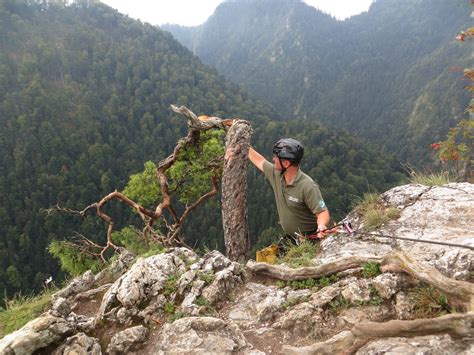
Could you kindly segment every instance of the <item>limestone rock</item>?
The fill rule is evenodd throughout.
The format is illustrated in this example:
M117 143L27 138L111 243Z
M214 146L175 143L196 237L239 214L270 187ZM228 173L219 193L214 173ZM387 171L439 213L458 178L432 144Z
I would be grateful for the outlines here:
M171 353L177 354L188 353L198 354L223 353L230 353L243 350L248 346L243 334L237 326L232 322L226 322L218 318L206 317L190 317L177 320L171 324L165 324L159 337L156 353L160 354Z
M101 286L105 284L114 282L129 269L130 265L134 262L136 255L127 250L123 249L120 254L117 260L116 260L109 266L95 275L94 279L96 286Z
M299 335L305 334L309 332L313 327L313 320L312 316L315 311L315 307L309 303L305 302L297 305L287 310L281 317L278 322L272 326L276 328L286 329L290 331Z
M18 330L6 336L0 340L0 354L30 354L39 349L52 345L72 333L73 329L63 318L53 316L47 313L38 318L34 319Z
M53 303L52 308L52 314L56 316L65 318L71 312L71 308L68 303L66 299L62 297L56 297L56 298Z
M135 350L141 347L146 339L148 334L148 329L140 325L130 328L126 329L114 335L111 340L107 348L107 352L110 354L127 354L130 350Z
M343 310L339 313L338 317L346 322L350 324L356 324L356 323L369 321L376 322L383 322L389 320L393 315L390 309L383 305L378 306L372 305L374 306L353 307Z
M185 313L197 316L202 308L194 303L200 295L211 305L222 299L226 299L230 292L239 284L243 283L243 271L239 263L231 261L218 251L213 251L206 254L195 263L191 265L190 270L183 274L180 278L177 289L177 295L181 295L184 299L180 306L180 310Z
M360 279L351 283L342 289L341 293L344 298L352 302L359 302L370 301L371 297L370 292L370 282L365 279Z
M396 314L398 319L404 320L411 319L411 314L413 310L414 306L414 302L407 294L403 292L399 292L396 296L395 309Z
M82 275L73 279L69 285L63 289L53 294L52 298L53 302L58 298L62 298L66 299L70 297L74 296L82 292L84 292L92 288L95 281L94 274L89 270Z
M95 320L93 317L89 317L82 315L78 315L73 312L72 312L68 315L67 319L68 323L74 325L74 327L77 331L84 332L91 332L94 328L95 324Z
M357 355L396 354L431 354L435 355L454 354L459 354L467 350L470 346L472 350L472 343L455 342L449 335L426 336L410 338L389 338L372 341L357 351Z
M88 336L83 333L79 333L71 337L67 338L63 345L62 345L53 352L52 355L102 355L101 347L97 339Z
M336 285L332 285L325 287L312 295L310 300L311 304L312 304L317 307L322 307L329 303L341 293L341 288Z
M385 299L389 299L401 289L407 287L414 286L417 282L405 274L384 273L372 279L371 283L377 291L381 297Z
M178 248L169 253L156 255L144 259L140 259L123 275L111 286L104 296L99 310L98 319L102 319L107 316L113 319L121 307L123 310L119 315L135 315L139 313L139 309L144 303L148 303L162 292L167 281L171 276L186 270L186 266L183 260L178 256L180 252Z
M381 195L382 199L389 204L393 206L401 209L413 204L420 199L423 194L429 191L431 187L419 184L408 184L410 185L397 186L386 192Z
M262 322L272 321L282 309L283 305L287 298L285 291L279 289L274 286L267 286L255 283L249 283L245 285L245 290L236 302L234 303L229 312L229 318L245 329L247 327Z
M474 184L466 183L453 183L447 185L431 187L424 192L417 198L416 203L410 204L403 208L399 219L388 224L385 232L390 235L425 240L441 241L474 246L474 236L472 229L474 222ZM405 241L395 241L400 249L414 259L429 266L433 266L449 277L455 277L459 279L467 279L474 268L474 252L468 249L431 244ZM393 201L395 197L418 186L419 185L406 185L392 189L383 194L388 201Z
M118 259L105 269L95 275L89 270L82 275L73 279L69 285L52 295L53 304L57 298L63 298L67 300L69 304L73 304L81 299L83 294L85 298L89 297L96 292L104 291L100 287L107 283L113 282L126 271L134 259L135 255L125 250L120 255ZM99 291L91 291L99 287Z

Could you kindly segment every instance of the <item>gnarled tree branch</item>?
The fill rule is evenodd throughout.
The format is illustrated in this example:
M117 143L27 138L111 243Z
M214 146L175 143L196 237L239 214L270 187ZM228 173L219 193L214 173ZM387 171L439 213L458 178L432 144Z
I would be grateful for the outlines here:
M180 217L173 205L166 172L179 158L181 151L188 147L195 146L198 142L202 131L213 129L223 129L228 131L233 124L234 120L224 120L218 117L201 116L197 116L190 110L184 106L178 107L171 104L171 109L175 112L185 116L187 120L188 132L186 136L178 140L177 144L172 153L158 164L156 171L156 176L160 186L162 196L162 200L156 207L154 211L148 210L123 194L117 191L111 193L104 197L99 201L91 204L81 211L71 211L79 214L84 217L90 210L94 210L99 217L107 223L107 242L98 255L105 261L104 252L110 248L119 249L112 241L112 235L114 224L113 219L103 211L104 206L112 200L118 200L126 204L136 211L143 221L144 225L143 234L146 236L152 234L155 240L159 240L165 245L185 245L183 241L178 238L184 221L195 208L209 198L217 193L218 179L216 176L211 177L211 190L200 197L192 204L186 208ZM165 237L157 237L153 226L154 222L159 219L163 219L168 230ZM166 209L169 212L174 224L168 223L164 215ZM244 122L248 125L247 121L239 121L238 127L240 123ZM88 246L96 248L97 244ZM65 209L57 208L58 210L65 211ZM216 161L211 163L215 165Z

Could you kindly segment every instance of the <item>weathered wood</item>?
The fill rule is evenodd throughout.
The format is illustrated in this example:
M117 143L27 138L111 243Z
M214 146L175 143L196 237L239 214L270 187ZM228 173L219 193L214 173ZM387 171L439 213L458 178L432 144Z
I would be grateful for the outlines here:
M350 331L345 331L338 334L326 341L317 343L304 347L283 346L283 353L288 354L350 354L354 353L368 342L378 339L390 337L410 337L443 334L449 334L456 337L470 337L474 336L474 312L460 314L452 314L430 319L405 320L394 320L383 323L373 322L365 322L354 325Z
M166 173L178 159L182 150L195 145L199 142L200 132L212 129L223 129L227 132L226 141L226 152L223 173L223 212L225 242L227 254L233 260L245 261L249 248L248 222L247 211L247 182L246 177L248 149L252 130L248 121L243 120L225 119L209 116L198 116L184 106L179 107L171 105L173 111L182 115L187 119L188 132L186 136L179 139L172 153L158 164L156 174L161 190L162 200L156 207L154 211L149 210L117 191L110 193L99 201L90 205L80 212L57 208L59 210L75 213L85 216L88 211L95 209L98 216L107 223L107 244L103 247L93 243L84 237L81 241L82 245L78 246L78 250L88 252L87 248L94 248L101 251L97 253L91 251L91 254L105 261L104 253L110 248L119 249L113 243L111 238L114 225L113 219L103 211L103 207L112 200L119 200L134 209L142 219L144 223L143 233L146 238L149 234L155 239L166 245L186 245L179 237L183 222L196 207L217 193L218 183L217 177L211 177L211 189L191 204L186 206L181 216L177 214L168 186L168 181ZM167 236L158 235L152 226L157 219L162 219L168 229ZM164 213L168 209L172 221L168 221Z
M394 251L382 257L365 257L357 256L345 257L332 262L317 266L311 267L293 268L283 265L275 265L249 260L247 264L247 268L254 273L258 273L282 280L299 280L311 278L318 278L360 266L370 261L376 261L381 263L383 270L389 270L392 272L403 271L424 282L431 285L449 296L462 302L469 311L474 311L474 284L467 282L452 279L444 275L434 268L423 265L413 260L404 253Z
M282 351L286 354L330 354L339 353L350 354L355 352L368 342L376 339L390 337L408 337L439 334L449 334L462 337L474 336L474 284L448 278L435 269L418 263L405 254L395 251L381 257L375 257L371 258L356 256L342 258L333 262L313 267L306 267L293 269L283 265L273 265L249 260L246 266L251 271L283 280L298 280L312 278L318 278L352 268L360 266L369 261L376 261L381 262L382 270L389 270L393 272L405 272L418 279L433 286L446 294L463 302L469 313L459 314L452 314L432 319L420 319L408 321L394 320L385 323L365 322L354 325L351 330L342 332L324 342L316 343L310 346L300 347L284 346Z
M435 268L423 265L415 261L405 254L400 252L392 252L384 257L382 263L382 269L386 266L395 265L412 276L426 283L431 285L447 295L463 302L469 311L474 311L474 284L449 278L445 276Z
M231 260L243 262L248 259L248 254L250 245L249 236L248 219L247 196L247 175L248 153L252 131L251 127L248 121L242 120L235 120L233 124L227 133L225 142L226 146L226 151L224 159L224 167L222 181L222 216L226 254Z
M382 262L382 257L372 257L352 256L350 257L345 257L332 262L312 267L291 268L285 265L279 265L269 264L262 262L257 262L250 260L247 262L246 266L250 271L272 277L278 279L287 281L294 280L301 280L311 278L318 278L339 272L358 267L370 261Z

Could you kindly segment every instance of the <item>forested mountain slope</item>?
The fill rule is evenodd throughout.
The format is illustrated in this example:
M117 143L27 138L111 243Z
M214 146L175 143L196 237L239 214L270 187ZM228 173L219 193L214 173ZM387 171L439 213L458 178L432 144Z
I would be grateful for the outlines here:
M170 32L206 63L273 105L289 119L297 117L328 123L336 127L343 127L359 135L370 139L386 149L397 153L398 158L420 163L429 160L428 144L442 138L446 131L461 116L469 98L458 79L462 75L448 71L450 67L470 65L472 54L469 47L453 41L454 37L470 23L470 2L466 0L412 0L408 1L388 0L376 0L367 12L344 21L339 21L298 0L272 1L268 0L224 1L204 25L188 28L170 25L162 27Z
M76 215L60 214L47 215L46 209L57 204L63 207L80 210L111 191L123 189L131 173L142 171L146 160L158 162L170 153L176 142L186 132L185 121L169 109L170 104L186 105L197 113L250 119L254 128L254 145L263 152L270 152L272 142L281 136L292 135L304 141L308 152L304 167L321 185L329 205L337 216L348 210L352 199L368 190L384 190L399 178L390 157L383 156L363 142L345 133L335 133L313 122L284 123L277 112L202 64L193 54L162 30L130 19L102 4L90 1L78 1L66 6L56 2L7 0L0 2L0 152L0 293L9 296L18 291L38 290L47 276L59 277L58 265L45 250L51 241L69 239L78 233L100 242L105 238L104 224L94 215L83 220ZM250 170L250 219L253 243L264 229L275 226L276 222L271 192L254 170ZM214 203L205 206L187 225L186 238L191 245L218 247L222 241L219 207ZM137 221L132 212L121 205L113 204L106 211L117 220L117 229Z

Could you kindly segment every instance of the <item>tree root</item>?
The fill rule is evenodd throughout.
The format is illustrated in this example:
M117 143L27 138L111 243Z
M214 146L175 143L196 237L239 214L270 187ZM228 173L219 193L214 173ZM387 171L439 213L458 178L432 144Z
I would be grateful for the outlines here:
M312 267L291 268L285 265L280 265L268 264L264 262L256 262L250 259L245 266L254 273L258 273L278 279L286 281L297 280L301 280L311 278L318 278L361 266L370 261L382 262L382 258L378 257L370 257L352 256L339 259L333 262L328 263Z
M424 282L431 285L449 296L458 300L465 305L468 311L474 311L474 285L471 283L452 279L441 274L437 269L419 264L404 253L394 251L382 257L368 257L354 256L342 258L336 261L313 267L293 268L283 265L275 265L249 260L247 264L247 268L254 273L258 273L278 279L287 281L292 280L299 280L311 278L318 278L361 266L370 261L374 261L381 262L382 270L399 271L403 271Z
M350 331L341 332L327 341L300 348L289 346L284 346L282 351L286 354L315 354L354 353L368 342L376 339L390 337L408 337L441 334L448 334L459 337L474 336L474 287L472 283L456 280L446 277L434 268L425 266L415 261L405 254L398 251L394 251L382 257L366 257L354 256L342 258L333 262L318 266L293 269L283 265L273 265L250 260L247 264L247 268L254 273L258 273L282 280L298 280L310 278L318 278L360 266L369 261L376 261L381 263L382 271L395 272L405 272L417 279L429 284L458 301L467 309L468 313L451 314L432 319L420 319L407 321L393 320L385 323L365 322L354 325Z
M301 348L283 345L283 353L288 354L351 354L355 352L367 343L373 340L390 337L410 337L441 334L449 334L454 337L469 337L474 335L474 312L470 312L463 314L451 314L431 319L421 319L404 321L402 320L394 320L383 323L373 322L365 322L354 325L350 331L341 332L325 342L321 342Z

